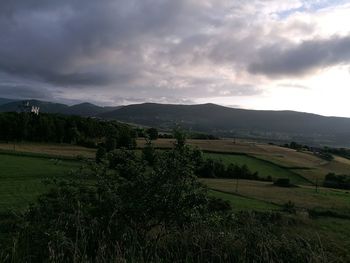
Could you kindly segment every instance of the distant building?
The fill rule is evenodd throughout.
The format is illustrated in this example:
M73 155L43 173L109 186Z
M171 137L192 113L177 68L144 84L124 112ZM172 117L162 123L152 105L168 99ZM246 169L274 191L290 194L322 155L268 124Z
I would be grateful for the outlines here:
M40 107L32 105L30 105L30 102L26 101L24 102L20 105L18 107L18 112L21 112L32 113L36 115L39 115L40 109Z
M31 113L36 114L34 115L39 115L40 107L34 106L32 106L31 109Z

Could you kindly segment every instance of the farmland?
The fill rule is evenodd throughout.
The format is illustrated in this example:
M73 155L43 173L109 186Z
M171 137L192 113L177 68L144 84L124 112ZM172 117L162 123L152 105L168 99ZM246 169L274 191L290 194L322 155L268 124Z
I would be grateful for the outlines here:
M326 245L336 247L345 259L347 256L346 247L350 245L349 235L350 199L350 193L346 191L318 187L316 193L316 188L309 180L305 179L300 171L308 171L313 176L321 171L318 178L322 179L326 170L343 169L350 165L347 159L336 157L332 162L327 162L316 157L309 153L305 153L266 144L251 144L242 141L225 147L223 142L229 143L226 139L218 141L207 141L207 145L202 141L190 141L191 144L205 150L204 157L220 160L226 165L232 163L240 165L246 165L253 171L258 171L260 176L270 176L274 179L279 178L288 178L299 187L284 188L275 186L270 182L264 182L248 180L220 179L199 179L202 183L208 187L210 196L220 198L229 202L234 212L245 211L257 211L262 212L273 211L282 212L285 204L290 201L294 204L297 211L297 215L287 215L302 221L302 224L288 229L302 235L319 235L323 240L327 240ZM70 172L78 169L82 163L77 160L77 156L93 158L96 150L78 146L70 145L30 143L12 144L1 143L0 148L0 212L7 211L22 211L41 194L47 191L47 187L42 181L48 178L69 178ZM156 140L156 146L160 149L171 147L172 140ZM325 211L325 214L317 218L308 218L308 211ZM138 147L142 148L142 140L138 140Z
M277 170L276 166L280 167L284 170L283 174L285 175L293 173L296 180L295 173L306 179L306 181L319 184L323 182L325 175L331 172L342 174L350 170L350 161L344 158L336 156L333 161L327 161L322 159L307 151L299 151L274 145L244 140L223 139L219 140L188 140L188 144L200 148L201 150L213 153L224 153L243 154L259 160L268 162L275 165L273 169ZM155 141L155 146L159 148L169 148L173 146L174 140L170 139L159 139ZM139 138L138 143L139 148L144 146L145 141ZM300 183L304 180L298 176L297 182ZM238 157L231 156L226 158L234 159ZM247 161L246 159L243 163ZM266 162L264 166L266 167Z
M95 149L92 149L84 147L68 144L58 144L36 143L29 143L0 143L0 150L5 151L25 153L37 153L42 154L59 157L70 157L75 158L78 156L82 156L88 158L94 158L95 154Z
M307 180L298 174L286 168L280 167L274 164L248 155L230 154L206 153L205 157L214 159L221 160L227 165L231 163L239 165L246 165L250 170L254 172L258 172L260 176L264 178L271 177L272 179L283 178L289 178L292 183L297 184L310 184Z
M274 186L268 182L262 182L247 180L240 180L237 187L237 180L227 179L202 179L200 180L212 189L222 191L228 193L237 194L257 200L272 203L278 205L282 205L291 200L299 209L311 209L315 208L334 209L350 214L350 193L343 190L339 190L323 188L318 188L317 193L314 187L309 187L307 186L286 188Z
M26 156L21 156L4 154L0 154L0 210L12 210L10 209L20 210L26 207L29 203L34 202L36 197L41 194L46 190L47 186L42 182L43 180L58 177L67 176L70 171L77 169L80 165L78 162L65 160L60 160L48 158L42 158Z
M222 159L226 164L233 163L241 165L246 164L251 170L258 171L261 176L265 177L270 176L273 178L277 178L281 177L290 178L293 183L300 184L310 184L315 183L322 184L325 175L331 172L340 174L345 173L350 170L350 161L344 158L337 156L331 161L324 160L314 155L310 152L304 152L268 144L241 140L223 139L221 140L188 140L188 144L197 147L206 152L207 157L218 159ZM67 157L76 158L78 155L86 158L94 158L96 149L67 144L26 143L0 143L0 151L12 151L28 153L37 153L60 157ZM154 142L154 146L160 149L165 149L173 147L174 140L170 139L159 139ZM137 147L142 148L145 144L145 140L141 138L137 140Z

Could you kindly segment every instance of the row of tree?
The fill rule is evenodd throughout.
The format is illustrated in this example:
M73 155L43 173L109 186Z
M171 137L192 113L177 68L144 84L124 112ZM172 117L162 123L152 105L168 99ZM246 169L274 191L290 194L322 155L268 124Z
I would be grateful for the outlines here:
M314 153L314 155L318 156L320 158L328 161L332 161L334 158L332 154L345 153L347 152L345 151L340 149L338 152L338 149L333 149L326 147L313 147L306 145L300 144L296 142L290 142L292 143L281 145L281 146L299 151L310 151Z
M104 121L92 118L87 118L76 116L70 116L54 114L44 114L36 115L29 113L0 113L0 141L28 141L43 142L66 143L71 143L80 144L93 147L102 139L107 138L112 138L116 139L120 146L125 146L135 139L137 135L135 131L130 126L113 121ZM127 144L122 142L126 140L130 141Z
M325 180L323 185L326 187L332 188L345 189L349 190L350 188L350 176L348 175L337 175L334 173L330 173L326 175Z
M239 179L256 180L260 180L263 178L260 178L258 172L253 172L249 169L247 165L239 165L231 163L227 166L220 160L208 158L208 159L203 160L197 172L199 177L208 178L218 178Z

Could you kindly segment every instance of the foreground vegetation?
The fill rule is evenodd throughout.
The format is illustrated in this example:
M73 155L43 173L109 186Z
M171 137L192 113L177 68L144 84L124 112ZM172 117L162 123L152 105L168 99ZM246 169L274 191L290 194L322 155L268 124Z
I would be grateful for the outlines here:
M348 191L320 187L328 170L337 172L326 177L325 185L331 183L342 187L347 177L339 174L345 174L350 165L348 160L339 156L327 161L307 152L302 152L270 145L227 140L189 141L192 145L200 146L205 152L186 144L186 136L177 130L174 134L175 139L151 141L157 138L157 130L150 129L146 132L136 131L146 137L137 143L140 149L135 150L135 129L114 122L112 130L109 122L100 123L103 128L100 135L89 136L79 133L79 139L65 144L38 142L13 142L0 144L0 261L9 262L167 262L171 261L188 262L349 262L350 232L350 197ZM93 142L95 148L78 147L77 142ZM290 179L291 184L275 184L280 180ZM99 123L97 119L88 121Z
M141 155L131 150L119 149L111 151L96 164L92 162L84 168L77 170L68 177L53 181L47 192L21 216L10 214L2 214L2 231L11 241L2 241L2 261L15 262L170 262L176 261L185 262L345 262L348 255L324 244L328 241L303 226L307 223L294 214L282 213L282 206L261 200L209 190L197 180L196 169L200 152L192 149L179 140L174 149L160 152L152 151L152 146ZM250 208L250 212L240 212L239 205ZM150 161L150 152L154 160Z

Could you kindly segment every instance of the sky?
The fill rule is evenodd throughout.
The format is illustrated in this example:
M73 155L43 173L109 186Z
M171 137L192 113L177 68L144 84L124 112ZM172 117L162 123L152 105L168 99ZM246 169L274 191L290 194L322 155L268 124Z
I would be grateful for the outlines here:
M334 0L287 0L98 0L0 0L0 97L25 99L29 98L73 104L85 101L101 105L121 105L146 102L185 104L214 103L231 107L252 109L291 110L315 113L330 116L341 116L350 117L350 1Z

